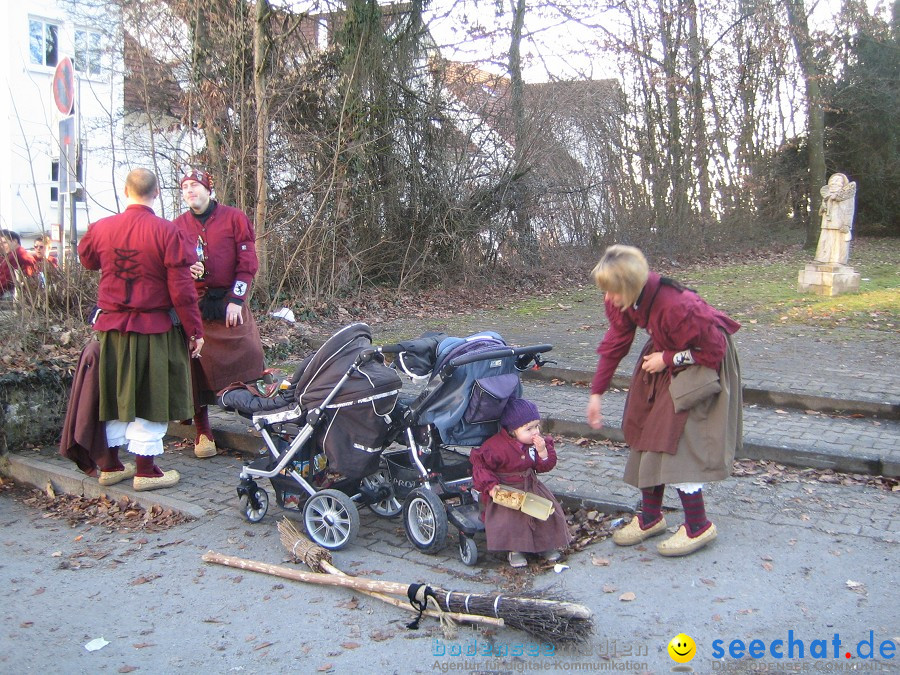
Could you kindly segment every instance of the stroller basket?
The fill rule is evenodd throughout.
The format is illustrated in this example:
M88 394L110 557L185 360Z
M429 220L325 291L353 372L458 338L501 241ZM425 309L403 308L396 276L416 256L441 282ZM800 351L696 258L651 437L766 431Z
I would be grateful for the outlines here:
M422 478L419 471L412 461L408 453L393 453L383 455L390 474L390 481L396 497L400 500L405 500L412 490L422 485ZM471 475L471 467L468 456L445 447L431 453L425 467L431 472L439 474L444 482L450 482L468 479Z

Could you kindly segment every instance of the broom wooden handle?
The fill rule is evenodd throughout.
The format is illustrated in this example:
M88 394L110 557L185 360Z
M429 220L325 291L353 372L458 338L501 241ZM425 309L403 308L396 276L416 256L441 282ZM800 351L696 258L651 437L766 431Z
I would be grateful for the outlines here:
M220 554L213 551L209 551L202 556L203 561L251 571L259 572L298 581L322 585L337 586L359 590L393 594L405 596L409 585L401 583L311 572L307 572L282 566Z
M322 585L337 586L363 591L369 591L394 595L406 596L410 584L395 582L301 571L281 566L220 554L213 551L209 551L202 556L203 561L241 569L259 572L298 581ZM521 607L528 606L549 611L561 616L586 620L592 616L592 611L584 606L569 602L508 596L503 596L498 603L502 606L504 599L515 603ZM443 594L448 592L439 589Z

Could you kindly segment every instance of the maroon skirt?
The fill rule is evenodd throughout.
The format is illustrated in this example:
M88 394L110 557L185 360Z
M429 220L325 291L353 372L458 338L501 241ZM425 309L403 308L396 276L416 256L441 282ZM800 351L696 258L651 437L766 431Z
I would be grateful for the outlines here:
M244 304L242 310L243 324L233 327L226 326L224 320L207 320L203 321L204 341L200 359L191 359L195 405L207 405L215 402L215 393L233 382L254 382L262 377L264 368L264 355L259 330L252 313Z
M514 551L526 553L540 553L546 551L564 549L569 543L570 539L564 512L556 498L537 477L534 470L530 469L523 474L505 474L501 476L504 484L531 492L552 501L554 505L554 511L546 521L542 521L519 511L495 503L487 498L483 515L484 518L488 551Z

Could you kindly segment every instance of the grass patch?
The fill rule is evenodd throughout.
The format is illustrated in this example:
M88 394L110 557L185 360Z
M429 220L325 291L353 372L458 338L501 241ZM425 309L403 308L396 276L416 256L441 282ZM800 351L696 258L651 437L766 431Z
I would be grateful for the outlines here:
M759 254L750 259L709 263L663 269L663 273L698 291L707 301L740 321L767 324L795 323L821 327L841 326L892 331L900 331L900 239L865 239L854 242L850 262L861 277L860 292L831 298L801 293L797 289L799 272L812 258L811 254L798 248L783 253ZM531 317L567 307L579 302L599 302L599 292L589 285L572 290L516 303L510 310L515 315Z

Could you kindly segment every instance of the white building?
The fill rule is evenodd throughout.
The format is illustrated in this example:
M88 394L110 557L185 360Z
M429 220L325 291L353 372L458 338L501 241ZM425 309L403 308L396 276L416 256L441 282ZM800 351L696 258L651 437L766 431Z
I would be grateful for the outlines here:
M58 240L60 219L57 183L60 156L59 123L64 116L57 108L51 86L58 62L69 56L75 68L76 133L82 143L79 178L84 188L77 196L75 213L79 232L83 232L89 222L119 211L125 172L118 167L115 149L120 144L123 89L120 24L112 6L95 2L58 3L51 0L18 0L5 3L0 11L0 41L4 46L0 69L5 94L0 97L0 209L0 226L19 232L27 248L33 235L45 230ZM69 228L70 216L67 202L64 222Z

